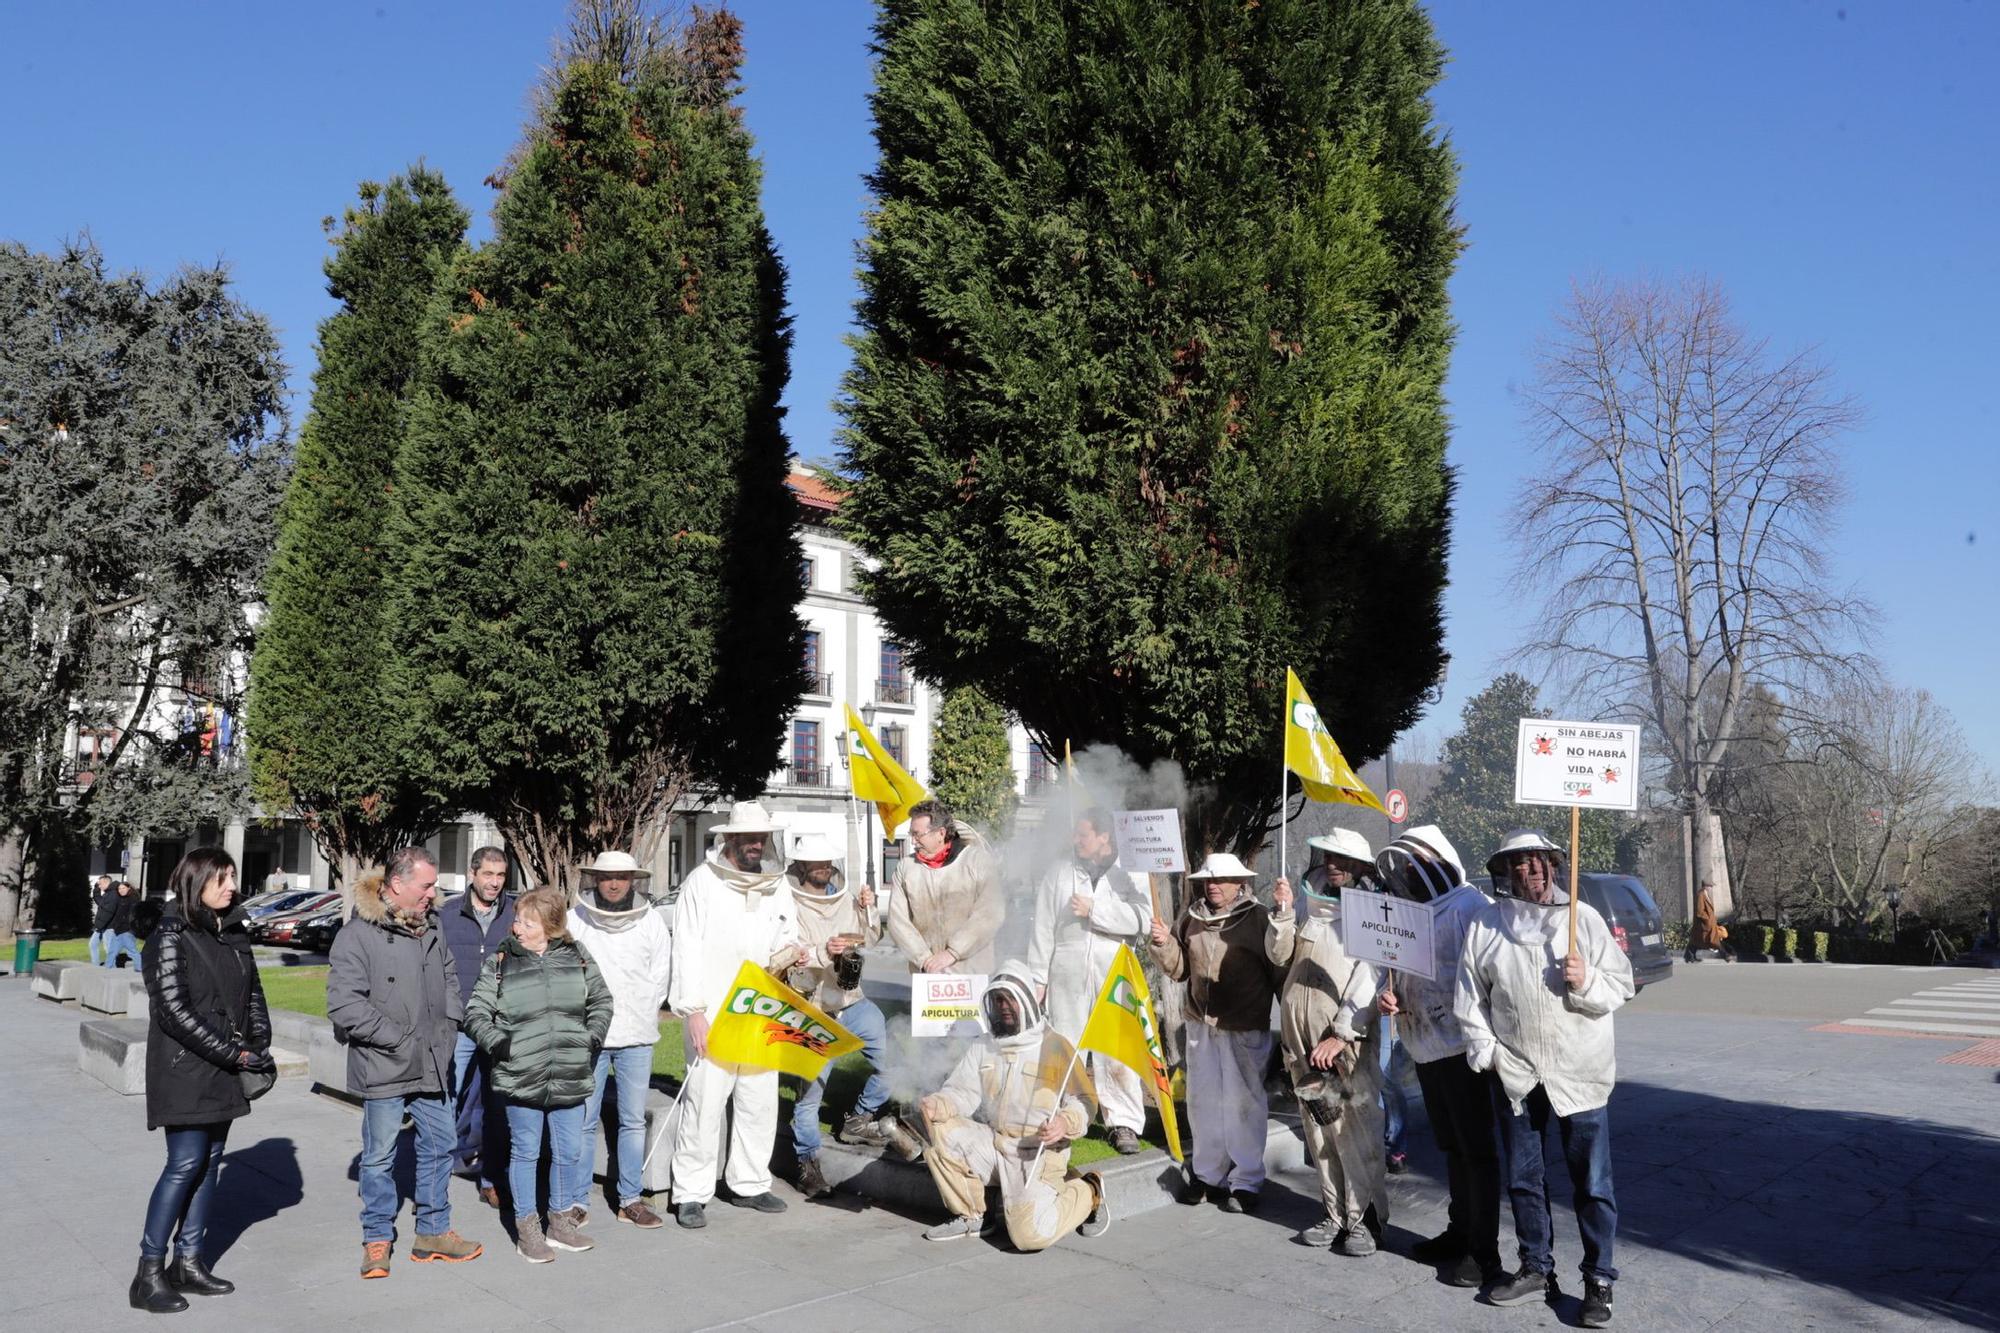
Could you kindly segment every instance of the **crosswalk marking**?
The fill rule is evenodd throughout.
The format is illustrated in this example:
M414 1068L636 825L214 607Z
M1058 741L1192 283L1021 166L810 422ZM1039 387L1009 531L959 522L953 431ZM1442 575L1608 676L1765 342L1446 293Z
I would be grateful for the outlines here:
M1977 1038L2000 1038L2000 979L1978 978L1945 985L1935 985L1869 1010L1864 1016L1845 1020L1839 1025L1842 1030L1870 1030L1937 1035L1958 1035Z

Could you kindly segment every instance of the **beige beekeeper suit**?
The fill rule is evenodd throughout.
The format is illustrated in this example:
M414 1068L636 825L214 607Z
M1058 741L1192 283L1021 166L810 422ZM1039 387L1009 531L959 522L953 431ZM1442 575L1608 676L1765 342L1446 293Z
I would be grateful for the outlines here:
M922 864L914 854L903 857L888 911L888 932L895 945L918 970L933 952L949 949L957 960L950 971L962 974L989 974L994 962L993 943L1005 915L997 862L984 838L965 823L954 821L955 846L950 859L937 869Z
M1387 975L1372 963L1351 958L1344 948L1340 903L1301 894L1300 905L1309 905L1310 916L1301 924L1292 911L1272 915L1266 934L1266 949L1272 963L1287 970L1280 994L1282 1050L1294 1086L1322 1078L1329 1094L1322 1100L1302 1102L1302 1124L1329 1219L1345 1231L1364 1225L1370 1208L1374 1210L1373 1232L1379 1237L1388 1220L1376 998ZM1353 1047L1328 1070L1315 1069L1308 1061L1312 1049L1327 1037L1338 1037Z

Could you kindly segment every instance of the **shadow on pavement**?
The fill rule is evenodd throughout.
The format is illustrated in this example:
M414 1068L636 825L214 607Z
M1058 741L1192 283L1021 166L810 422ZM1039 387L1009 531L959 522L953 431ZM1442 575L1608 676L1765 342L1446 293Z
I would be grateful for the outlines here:
M211 1262L225 1254L250 1227L272 1218L303 1200L303 1180L295 1144L288 1138L269 1138L225 1154L211 1211L205 1249Z

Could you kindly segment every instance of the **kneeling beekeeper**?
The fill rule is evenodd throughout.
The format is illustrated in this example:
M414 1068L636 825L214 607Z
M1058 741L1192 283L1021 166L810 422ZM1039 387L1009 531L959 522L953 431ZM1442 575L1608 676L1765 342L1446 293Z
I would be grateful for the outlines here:
M924 1232L927 1240L950 1240L982 1235L994 1229L986 1217L986 1187L999 1185L1008 1238L1021 1252L1041 1251L1076 1229L1086 1236L1101 1235L1110 1225L1102 1179L1095 1171L1074 1177L1068 1171L1070 1141L1087 1132L1094 1102L1088 1079L1069 1042L1046 1026L1025 965L1009 962L993 975L980 1000L988 1031L960 1059L942 1087L919 1104L932 1144L926 1160L951 1219Z

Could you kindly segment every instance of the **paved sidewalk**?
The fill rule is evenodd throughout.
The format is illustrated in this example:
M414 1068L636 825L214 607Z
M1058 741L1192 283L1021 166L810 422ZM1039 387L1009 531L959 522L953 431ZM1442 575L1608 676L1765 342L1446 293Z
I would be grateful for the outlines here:
M1568 1297L1559 1307L1483 1308L1397 1253L1355 1262L1296 1246L1291 1233L1318 1216L1303 1166L1276 1179L1257 1218L1173 1206L1119 1222L1107 1236L1024 1257L983 1241L928 1245L917 1234L936 1214L908 1216L857 1201L806 1205L781 1184L792 1211L772 1219L717 1204L706 1232L639 1232L594 1207L597 1250L538 1268L522 1262L464 1182L453 1183L458 1229L490 1247L479 1261L453 1266L406 1263L408 1212L391 1280L358 1281L357 1113L286 1080L235 1129L219 1193L215 1264L241 1291L176 1316L175 1328L287 1329L746 1328L808 1333L818 1330L1295 1328L1320 1322L1361 1329L1517 1329L1574 1324L1579 1290L1574 1220L1559 1206L1557 1260ZM1828 974L1833 998L1793 1017L1758 1018L1724 991L1803 983L1721 967L1689 969L1619 1015L1621 1082L1613 1110L1620 1219L1616 1328L2000 1328L1999 1086L1990 1070L1940 1064L1949 1043L1809 1031L1856 1010ZM0 1180L14 1222L9 1280L0 1286L0 1329L130 1329L142 1319L124 1303L145 1201L160 1164L160 1137L144 1131L142 1098L121 1098L75 1070L77 1011L30 998L25 983L1 979ZM1441 1226L1443 1193L1420 1114L1413 1130L1413 1173L1394 1180L1393 1250ZM1933 976L1858 977L1867 993L1921 990Z

